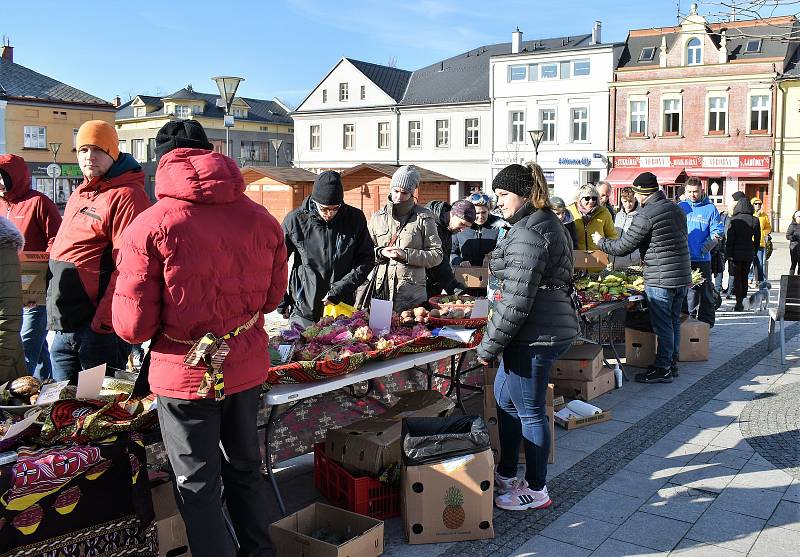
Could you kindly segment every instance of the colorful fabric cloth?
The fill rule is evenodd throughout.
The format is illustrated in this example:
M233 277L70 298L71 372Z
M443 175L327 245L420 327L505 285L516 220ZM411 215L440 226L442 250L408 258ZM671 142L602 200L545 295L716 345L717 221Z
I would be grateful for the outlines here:
M84 400L67 399L56 401L47 413L38 442L48 445L69 441L78 444L85 444L92 440L100 440L113 434L151 427L157 422L157 414L153 411L132 415L116 401L110 402L95 400Z

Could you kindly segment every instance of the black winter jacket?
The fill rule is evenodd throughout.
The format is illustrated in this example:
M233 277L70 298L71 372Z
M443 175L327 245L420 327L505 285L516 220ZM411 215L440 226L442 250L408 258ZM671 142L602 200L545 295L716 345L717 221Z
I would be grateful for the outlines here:
M548 209L535 209L527 203L508 222L513 225L498 243L491 257L490 272L500 285L495 295L495 303L486 333L477 349L478 356L486 360L498 358L504 350L513 345L546 347L572 343L578 332L577 316L569 293L574 267L571 238L557 216Z
M753 215L754 210L747 198L741 198L736 202L727 226L725 253L727 259L732 259L737 262L751 262L760 247L761 235L759 219Z
M322 298L327 297L352 305L355 301L355 291L367 278L375 263L374 246L367 229L366 219L362 211L346 204L342 205L334 218L329 223L322 219L310 197L307 197L299 208L289 213L284 220L283 225L288 257L294 256L294 261L290 275L288 291L278 311L293 307L293 315L298 315L315 322L322 318L323 309Z
M436 266L426 270L426 284L428 297L439 295L443 290L452 295L456 289L463 290L467 287L456 279L449 257L452 250L453 236L449 229L449 218L451 207L449 203L442 201L432 201L425 206L434 214L438 235L442 244L443 260Z
M474 267L482 267L485 256L493 251L496 245L499 232L506 221L492 214L483 225L475 225L457 234L453 238L450 262L453 267L459 266L465 259Z
M788 227L786 233L786 237L790 242L790 251L795 251L800 249L800 226L796 222L792 222Z
M658 191L647 198L635 215L629 229L623 233L621 237L615 240L603 238L598 245L601 250L611 255L620 256L628 255L638 248L641 255L645 281L648 286L664 288L677 288L691 285L691 268L688 241L687 220L684 211L665 196L662 191Z

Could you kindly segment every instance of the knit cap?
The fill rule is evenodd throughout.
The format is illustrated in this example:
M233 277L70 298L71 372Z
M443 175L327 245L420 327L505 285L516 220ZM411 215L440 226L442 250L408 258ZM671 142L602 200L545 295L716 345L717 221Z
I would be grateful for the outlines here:
M474 205L469 200L459 200L452 205L450 213L451 215L462 219L470 223L474 223L476 216L476 210Z
M526 198L530 196L533 188L533 176L530 168L517 164L512 164L502 169L495 177L492 182L492 190L502 189Z
M208 150L213 150L213 145L209 142L206 134L201 124L193 120L177 120L168 122L159 130L156 136L155 152L158 159L172 150L178 148L192 148Z
M398 188L405 192L413 194L420 182L420 175L417 169L414 165L404 165L396 170L392 177L390 189Z
M87 145L92 145L97 147L104 151L115 161L118 159L120 153L119 148L119 140L118 135L113 125L101 120L91 120L83 123L78 130L75 141L75 147L78 150Z
M736 191L731 194L732 201L738 201L746 196L745 195L744 193L740 191Z
M649 195L658 191L659 187L657 178L652 172L645 172L640 174L639 174L633 183L632 188L635 193L643 195Z
M566 204L562 198L554 196L549 199L551 207L555 210L562 210L566 208Z
M329 206L340 205L344 203L343 192L343 187L340 174L334 171L325 171L318 175L314 183L311 195L312 200L319 204Z

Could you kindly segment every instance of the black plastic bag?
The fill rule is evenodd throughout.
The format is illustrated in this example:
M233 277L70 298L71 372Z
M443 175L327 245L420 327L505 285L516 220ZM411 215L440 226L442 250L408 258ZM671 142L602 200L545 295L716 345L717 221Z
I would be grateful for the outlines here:
M483 452L491 447L489 433L484 420L479 416L458 416L454 417L425 417L404 419L402 427L402 440L403 462L408 465L434 464L455 457Z

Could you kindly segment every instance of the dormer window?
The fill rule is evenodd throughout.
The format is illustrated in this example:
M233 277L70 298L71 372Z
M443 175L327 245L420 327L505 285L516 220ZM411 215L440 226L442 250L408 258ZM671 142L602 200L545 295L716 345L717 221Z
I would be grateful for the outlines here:
M146 114L146 107L134 107L134 117L144 117Z
M190 107L187 105L175 105L174 114L177 118L181 119L185 119L189 118L190 112Z
M687 65L698 65L702 64L702 44L700 40L696 37L689 40L687 44Z
M248 112L246 108L233 108L234 117L239 118L247 118L248 114Z
M762 41L761 39L750 39L746 41L744 52L745 54L754 53L758 53L761 51Z
M651 46L647 47L644 47L641 52L639 57L639 61L651 61L654 59L655 47Z

